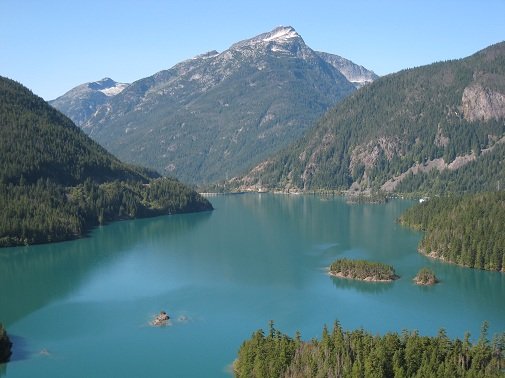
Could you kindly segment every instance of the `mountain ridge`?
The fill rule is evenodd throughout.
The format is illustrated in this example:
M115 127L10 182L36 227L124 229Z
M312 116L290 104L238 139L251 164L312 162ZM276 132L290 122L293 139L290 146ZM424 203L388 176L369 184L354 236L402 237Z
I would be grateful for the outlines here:
M111 151L127 161L146 165L187 182L204 183L238 174L302 135L320 115L335 103L355 90L356 84L351 82L329 62L307 46L293 27L278 27L269 32L235 43L223 52L211 51L181 62L168 69L132 83L121 92L96 107L91 115L79 125L92 137Z
M130 84L124 83L119 83L107 77L98 81L85 83L75 87L56 99L49 101L49 104L56 108L65 114L72 114L71 120L80 127L96 110L96 108L106 103L109 97L116 95L126 88Z

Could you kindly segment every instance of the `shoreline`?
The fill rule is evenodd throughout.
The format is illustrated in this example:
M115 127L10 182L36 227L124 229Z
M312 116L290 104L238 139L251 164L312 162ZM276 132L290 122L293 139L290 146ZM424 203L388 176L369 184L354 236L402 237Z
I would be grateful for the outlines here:
M416 277L414 277L412 281L417 285L420 286L432 286L438 283L440 282L437 280L434 282L427 282L425 283L421 281Z
M362 279L363 278L352 277L344 274L340 272L336 272L328 271L328 275L332 277L347 279L360 281L369 282L379 282L381 283L392 282L400 278L397 274L393 278L387 279L378 279L371 277L366 277Z

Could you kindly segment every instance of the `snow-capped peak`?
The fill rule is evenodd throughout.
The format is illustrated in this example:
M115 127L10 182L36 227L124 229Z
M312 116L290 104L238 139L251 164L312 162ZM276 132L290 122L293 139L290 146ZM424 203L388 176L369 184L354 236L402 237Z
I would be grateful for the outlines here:
M113 96L123 91L129 84L125 83L119 83L109 78L104 78L104 79L94 82L88 84L88 88L99 91L103 93L107 96Z
M267 46L273 43L276 44L283 44L292 43L298 41L303 42L302 38L295 30L295 29L289 26L281 26L276 28L269 32L261 34L252 38L241 41L231 46L230 49L240 49L246 47L251 47Z
M296 32L294 28L290 27L284 27L282 26L275 29L266 36L263 40L265 42L274 41L272 40L279 41L287 41L287 40L300 37L298 33Z

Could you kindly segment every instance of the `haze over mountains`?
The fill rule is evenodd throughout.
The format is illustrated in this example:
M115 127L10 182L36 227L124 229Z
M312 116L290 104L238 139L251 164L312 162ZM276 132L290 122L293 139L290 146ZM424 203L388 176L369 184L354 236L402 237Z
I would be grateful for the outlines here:
M109 79L76 87L50 103L67 115L87 133L111 152L128 162L139 163L191 183L205 183L237 175L302 136L327 109L365 84L378 78L374 73L341 57L312 50L292 27L280 27L271 31L237 43L221 53L212 51L180 63L169 69L127 85L116 83Z
M471 191L494 190L505 183L505 42L487 48L465 59L436 63L426 66L402 71L379 79L343 100L324 115L307 135L275 156L264 161L243 177L235 179L229 183L242 190L275 189L295 191L325 189L402 191L406 192L421 191L442 193Z

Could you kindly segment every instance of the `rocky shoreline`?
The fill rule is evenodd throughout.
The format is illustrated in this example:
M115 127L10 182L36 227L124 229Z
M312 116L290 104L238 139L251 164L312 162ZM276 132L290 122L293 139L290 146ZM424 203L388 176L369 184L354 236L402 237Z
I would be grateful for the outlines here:
M374 282L392 282L395 280L399 279L400 277L396 275L394 277L390 279L380 279L372 276L368 276L364 278L355 277L350 274L344 274L341 272L336 272L328 271L328 274L333 277L348 279L359 280L357 281Z

